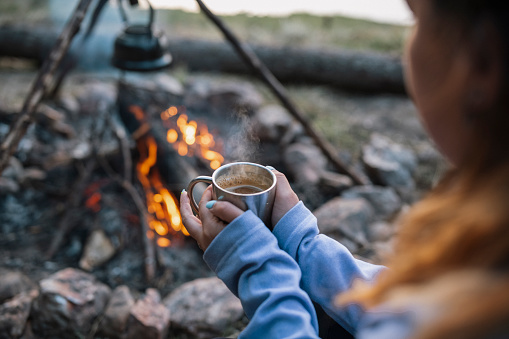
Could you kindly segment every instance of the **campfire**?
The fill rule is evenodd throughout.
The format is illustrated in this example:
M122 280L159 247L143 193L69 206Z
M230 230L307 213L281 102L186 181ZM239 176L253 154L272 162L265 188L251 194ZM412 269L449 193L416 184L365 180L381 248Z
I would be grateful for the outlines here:
M293 189L317 217L322 232L345 244L355 254L376 261L390 243L394 230L391 224L405 203L411 203L415 186L412 176L412 153L379 137L363 148L362 164L349 157L346 163L293 104L269 72L248 52L243 54L283 105L269 105L250 82L236 81L210 85L206 80L181 82L164 72L134 79L123 73L107 84L103 80L92 82L95 87L69 98L49 98L48 78L57 83L55 72L91 0L80 0L80 5L53 51L55 55L42 69L19 114L12 114L0 121L0 134L4 140L0 168L6 169L0 179L1 196L0 251L6 273L2 282L14 288L0 300L0 326L8 322L11 337L31 337L32 333L56 337L164 338L169 331L170 337L193 338L235 336L247 323L240 303L206 265L196 242L189 238L179 211L178 194L196 176L210 173L227 161L252 161L275 167L287 174ZM241 111L253 130L246 131L231 115ZM240 156L231 150L242 142L251 143L252 148L238 147ZM242 47L230 33L231 43L242 51ZM389 163L394 173L376 165ZM13 270L30 273L27 279ZM256 141L248 140L251 131ZM14 115L23 117L14 123ZM398 174L403 179L391 181ZM370 185L372 180L381 186ZM394 182L401 186L389 187Z
M143 133L136 142L140 158L136 167L137 178L142 185L145 194L147 209L147 223L150 228L145 235L150 239L156 238L157 245L161 247L169 247L173 241L177 241L181 235L188 236L189 234L183 225L178 206L178 202L173 193L168 190L162 182L158 169L154 166L157 161L157 143L153 136L146 133L149 129L147 116L140 107L135 105L128 107L130 111L140 123L140 127L132 135L138 135ZM207 161L211 169L216 169L224 162L224 158L219 152L221 143L215 141L214 136L209 132L206 124L199 124L195 120L188 121L188 117L185 113L185 107L181 106L180 110L175 106L171 106L160 114L161 121L166 131L166 139L178 153L181 156L196 157L203 161Z

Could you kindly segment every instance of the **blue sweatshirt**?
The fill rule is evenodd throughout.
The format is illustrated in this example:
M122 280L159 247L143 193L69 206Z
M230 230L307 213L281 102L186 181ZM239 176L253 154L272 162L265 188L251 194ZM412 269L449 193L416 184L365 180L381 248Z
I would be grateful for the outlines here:
M272 232L250 210L244 213L228 225L213 241L204 254L204 259L209 266L239 299L250 322L238 338L318 338L318 327L315 311L311 300L320 304L331 317L351 333L356 333L365 312L356 304L341 308L334 305L334 299L340 293L349 289L356 278L371 282L384 267L370 264L354 258L344 246L329 237L319 234L316 217L300 202L280 220ZM371 333L380 323L368 317L364 334ZM404 330L408 329L405 323Z

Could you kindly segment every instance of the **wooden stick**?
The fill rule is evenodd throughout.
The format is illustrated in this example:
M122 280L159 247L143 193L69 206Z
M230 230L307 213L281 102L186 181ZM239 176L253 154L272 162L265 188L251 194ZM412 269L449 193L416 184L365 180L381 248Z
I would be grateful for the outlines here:
M230 41L237 52L254 71L268 86L289 112L293 115L295 119L301 123L306 132L314 141L328 159L332 162L339 172L349 175L356 184L369 184L369 179L364 175L358 172L353 168L345 163L336 155L335 150L329 142L314 129L311 123L299 109L292 102L283 86L270 71L247 45L242 43L226 26L216 15L211 12L201 0L196 0L203 13L218 27L228 41Z
M97 163L94 157L92 157L83 165L83 169L81 171L81 175L69 193L68 203L63 215L60 219L57 226L57 230L46 253L46 259L52 259L57 252L64 241L65 237L76 224L76 212L82 201L83 193L89 183L91 177Z
M99 157L98 161L107 174L129 194L135 205L139 215L143 236L142 234L145 253L144 254L144 259L145 275L148 282L152 282L155 276L155 271L156 263L154 238L149 238L148 234L151 230L147 222L148 218L147 219L146 205L139 193L131 181L132 160L129 148L129 142L125 130L119 125L115 119L110 116L107 116L107 121L114 133L122 153L124 164L124 176L122 177L115 173L115 172L104 158Z
M76 8L71 18L67 23L46 60L40 70L26 98L22 109L18 117L15 122L11 124L10 129L5 138L0 145L0 175L8 165L9 159L16 150L20 141L33 121L33 118L39 104L46 92L62 59L68 50L71 42L74 37L78 32L87 10L92 0L81 0Z
M117 182L127 191L133 200L138 210L140 217L140 222L142 226L144 247L145 249L144 264L147 281L151 282L155 276L155 268L156 264L155 253L154 238L150 238L148 234L151 230L147 222L146 206L139 194L135 188L131 183L121 179L117 177L114 177Z
M123 180L124 180L130 183L132 182L132 176L133 166L130 147L126 132L123 126L118 123L112 115L107 115L106 119L108 124L114 133L120 148L124 166L123 176Z
M135 204L136 208L138 211L141 226L143 234L144 254L144 259L145 275L148 282L152 282L155 276L155 268L156 264L154 239L149 238L148 233L150 228L147 222L146 206L143 200L133 184L117 175L111 168L104 158L99 158L99 162L107 174L128 193Z

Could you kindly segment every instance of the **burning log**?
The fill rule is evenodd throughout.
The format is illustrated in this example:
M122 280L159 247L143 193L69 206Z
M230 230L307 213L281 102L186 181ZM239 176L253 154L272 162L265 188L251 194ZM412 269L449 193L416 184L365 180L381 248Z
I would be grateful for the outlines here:
M154 165L158 168L163 181L172 192L179 193L194 178L198 175L197 168L201 167L203 171L210 171L220 166L224 159L218 152L211 149L216 146L213 137L208 131L206 126L198 126L197 122L189 120L184 108L180 105L182 98L173 97L169 94L165 96L159 92L151 91L145 88L137 87L127 82L120 81L118 91L118 107L120 116L131 136L137 141L143 139L149 146L147 150L149 155L151 147L155 152L154 156L158 161L152 160ZM195 166L191 164L191 158L185 159L185 155L194 156ZM202 168L205 162L208 168Z
M182 240L182 235L189 235L183 225L180 215L176 196L194 178L198 175L197 167L208 173L221 165L224 159L217 150L213 136L208 131L207 127L189 119L183 106L174 106L180 102L181 98L155 91L133 85L125 81L119 81L118 106L121 119L137 145L139 157L136 167L137 178L144 190L147 209L145 216L144 230L146 245L146 258L153 257L153 250L149 247L154 240L158 247L167 247ZM186 160L186 155L193 157ZM195 162L195 167L190 163Z

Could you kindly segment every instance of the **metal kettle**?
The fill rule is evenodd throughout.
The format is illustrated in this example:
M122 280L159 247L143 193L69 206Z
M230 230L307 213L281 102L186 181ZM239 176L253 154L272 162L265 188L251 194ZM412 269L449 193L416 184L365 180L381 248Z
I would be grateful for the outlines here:
M164 68L170 65L172 61L172 57L168 50L168 40L162 31L154 31L152 26L154 15L154 10L148 1L150 11L150 18L148 26L139 24L133 25L127 25L123 31L115 40L112 61L113 66L123 70L144 72L156 70ZM122 6L121 1L119 1L119 6L123 19L127 24L127 17Z

